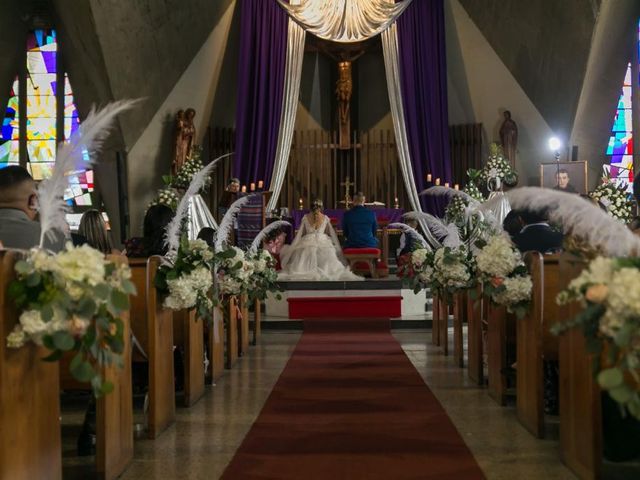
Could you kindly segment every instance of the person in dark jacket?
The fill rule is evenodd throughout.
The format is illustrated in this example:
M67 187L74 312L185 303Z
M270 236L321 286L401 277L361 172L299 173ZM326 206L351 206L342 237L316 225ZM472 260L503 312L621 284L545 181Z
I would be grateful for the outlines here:
M344 248L375 248L379 245L376 236L378 227L374 212L368 209L364 206L365 200L365 195L360 191L354 198L354 207L346 212L343 217L342 226L343 233L346 240L344 244Z
M521 252L532 251L537 251L541 253L552 253L562 249L563 241L563 234L551 228L547 222L547 218L545 214L528 210L520 211L520 217L524 225L518 234L513 237L514 243Z

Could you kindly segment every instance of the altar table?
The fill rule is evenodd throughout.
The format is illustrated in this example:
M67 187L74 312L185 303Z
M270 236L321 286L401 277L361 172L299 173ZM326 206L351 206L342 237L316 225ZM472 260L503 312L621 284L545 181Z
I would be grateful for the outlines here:
M386 225L396 222L401 222L405 210L402 209L378 208L369 208L375 213L378 223ZM331 219L332 224L337 230L341 230L342 219L346 210L344 209L324 209L323 213ZM295 230L299 229L302 219L310 210L294 210L291 212L293 219L293 225Z

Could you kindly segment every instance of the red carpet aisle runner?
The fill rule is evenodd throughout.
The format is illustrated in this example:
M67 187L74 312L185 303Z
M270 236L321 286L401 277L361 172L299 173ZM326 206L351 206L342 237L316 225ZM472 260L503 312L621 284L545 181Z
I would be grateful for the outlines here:
M327 479L331 480L354 479L480 479L484 477L475 460L444 410L424 382L390 332L388 320L327 320L305 320L304 334L259 416L223 475L223 479Z

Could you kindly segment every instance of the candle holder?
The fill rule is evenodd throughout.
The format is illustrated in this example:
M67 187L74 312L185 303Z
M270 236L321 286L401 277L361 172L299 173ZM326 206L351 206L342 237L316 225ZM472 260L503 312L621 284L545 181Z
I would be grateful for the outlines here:
M394 202L394 209L396 209L396 210L400 208L399 204L398 199L399 198L395 197Z
M299 200L299 208L297 209L302 210L304 209L303 199L301 197Z

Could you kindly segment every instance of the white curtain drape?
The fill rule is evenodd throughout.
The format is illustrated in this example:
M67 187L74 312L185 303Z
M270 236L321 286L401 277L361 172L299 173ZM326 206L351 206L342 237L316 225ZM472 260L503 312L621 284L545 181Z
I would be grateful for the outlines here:
M288 40L285 70L285 81L283 95L283 102L275 160L270 189L273 192L267 206L268 211L275 210L286 173L291 148L297 110L306 35L305 30L289 17L288 28Z
M423 212L420 202L413 173L406 131L405 119L399 71L399 52L396 22L394 23L381 34L387 85L399 159L402 174L411 207L415 212ZM433 245L435 241L424 221L419 223L429 242Z
M307 31L323 39L343 43L350 43L362 41L379 34L395 21L395 20L413 0L406 0L396 3L392 0L306 0L301 4L286 3L282 0L277 0L287 13Z

